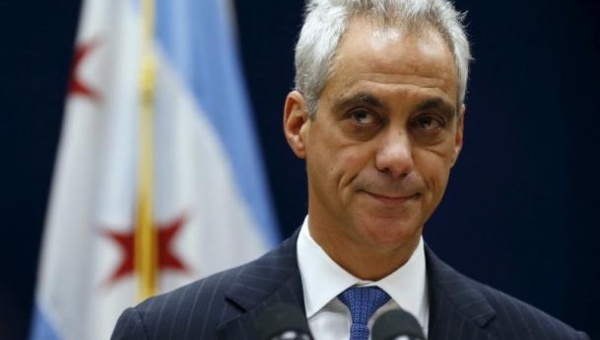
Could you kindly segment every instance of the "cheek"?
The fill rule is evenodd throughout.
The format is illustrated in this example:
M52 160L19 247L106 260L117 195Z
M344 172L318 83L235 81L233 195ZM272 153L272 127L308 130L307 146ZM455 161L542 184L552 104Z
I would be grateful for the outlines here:
M453 151L451 147L445 152L433 152L430 150L421 150L415 153L415 165L416 169L420 174L434 196L442 196L448 181L450 169L452 164L452 159Z
M370 157L366 152L359 147L348 147L346 148L342 148L336 155L336 161L340 163L340 167L341 166L347 169L351 169L364 166L364 164L368 162Z
M339 147L331 137L326 135L319 135L319 138L313 138L311 141L315 142L308 149L306 161L311 181L318 182L320 187L330 189L336 186L346 166L340 151Z
M344 186L348 184L362 172L366 169L372 168L368 165L373 162L374 157L373 153L371 153L366 145L353 145L340 148L339 152L332 156L331 163L335 162L334 170L338 175L340 177L341 185Z
M370 149L369 143L362 142L358 143L345 137L335 129L330 129L328 133L320 133L319 144L316 148L319 149L318 154L319 160L322 164L323 171L327 171L328 176L338 179L342 177L341 181L352 178L366 166L373 155Z

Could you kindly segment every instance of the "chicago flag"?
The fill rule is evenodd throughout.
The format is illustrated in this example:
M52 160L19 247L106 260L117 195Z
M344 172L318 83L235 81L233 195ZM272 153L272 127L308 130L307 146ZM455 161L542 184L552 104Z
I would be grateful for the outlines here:
M262 166L233 36L231 3L221 0L85 0L82 6L61 138L46 222L30 339L108 339L121 311L148 296L170 290L199 278L257 257L276 243L278 239Z

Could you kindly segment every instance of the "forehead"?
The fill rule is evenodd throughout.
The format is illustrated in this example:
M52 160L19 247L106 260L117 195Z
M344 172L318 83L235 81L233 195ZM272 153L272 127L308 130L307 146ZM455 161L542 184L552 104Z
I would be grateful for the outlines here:
M332 86L345 88L346 91L359 82L368 82L404 85L435 90L452 102L457 103L458 80L456 68L451 51L439 32L429 25L423 25L417 29L406 30L397 26L382 25L362 17L357 17L352 19L338 47L332 67L332 71L324 90Z

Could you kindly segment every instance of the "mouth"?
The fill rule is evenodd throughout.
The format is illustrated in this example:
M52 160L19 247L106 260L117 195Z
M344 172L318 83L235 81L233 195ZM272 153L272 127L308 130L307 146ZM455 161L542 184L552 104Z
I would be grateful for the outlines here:
M375 193L367 191L364 191L367 195L376 200L382 203L389 205L396 205L401 204L415 199L421 194L417 193L409 195L399 194L387 194Z

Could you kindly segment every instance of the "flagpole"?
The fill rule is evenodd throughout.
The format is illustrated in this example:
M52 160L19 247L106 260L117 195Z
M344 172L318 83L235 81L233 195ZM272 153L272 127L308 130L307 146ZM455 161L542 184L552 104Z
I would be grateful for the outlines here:
M138 279L138 298L142 300L155 294L157 289L157 265L158 261L157 244L157 232L154 227L153 218L153 183L154 179L153 162L153 129L153 112L155 81L155 61L152 47L154 36L154 17L155 9L153 0L142 0L141 4L142 14L142 65L140 81L140 101L141 99L139 142L139 176L137 217L135 245L135 267Z

